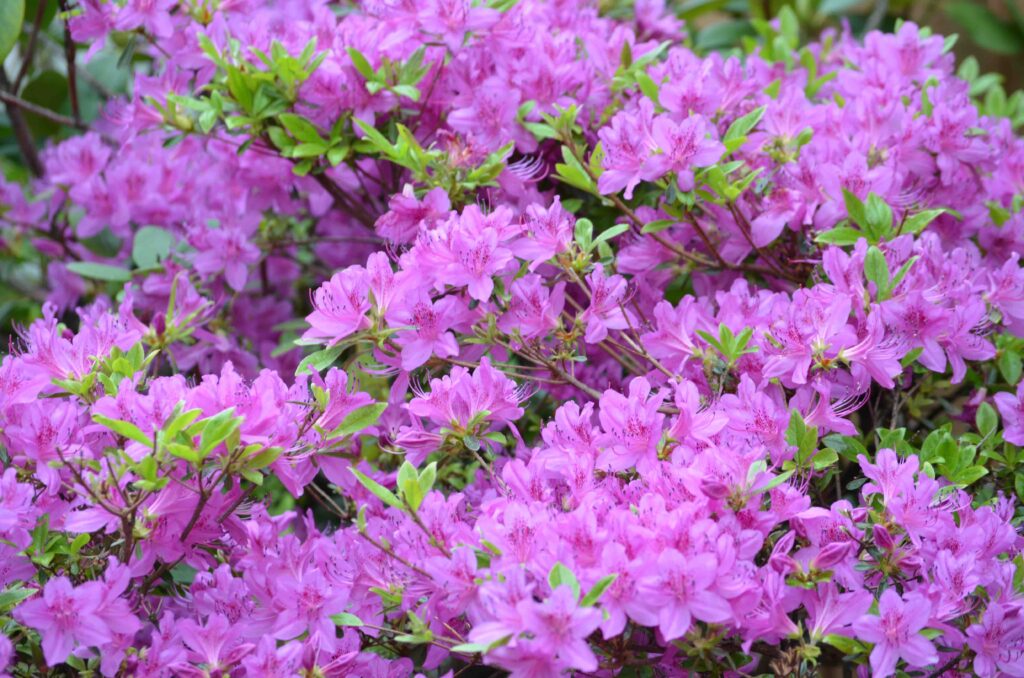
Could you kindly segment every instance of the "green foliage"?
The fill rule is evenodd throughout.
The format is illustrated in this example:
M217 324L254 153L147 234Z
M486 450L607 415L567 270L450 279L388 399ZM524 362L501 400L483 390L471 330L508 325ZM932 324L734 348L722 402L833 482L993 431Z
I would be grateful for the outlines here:
M697 334L719 353L725 361L729 369L735 366L736 362L741 356L759 351L758 346L750 346L749 343L753 336L753 330L745 327L739 334L734 334L724 322L719 325L719 333L717 337L703 330L698 330Z
M2 64L17 42L24 18L25 10L25 0L4 0L0 5L0 64Z

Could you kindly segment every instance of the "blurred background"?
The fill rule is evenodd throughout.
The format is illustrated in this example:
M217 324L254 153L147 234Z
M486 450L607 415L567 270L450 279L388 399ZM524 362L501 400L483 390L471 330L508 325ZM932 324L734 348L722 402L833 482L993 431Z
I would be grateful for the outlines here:
M960 38L954 48L959 60L974 56L982 73L991 72L1001 75L1006 92L1012 92L1024 87L1024 0L672 0L669 4L697 27L695 41L698 46L717 49L732 46L745 35L756 35L750 20L776 17L786 6L793 10L807 34L814 35L823 28L848 22L855 34L862 34L873 29L890 30L898 20L912 21L944 35L958 34Z

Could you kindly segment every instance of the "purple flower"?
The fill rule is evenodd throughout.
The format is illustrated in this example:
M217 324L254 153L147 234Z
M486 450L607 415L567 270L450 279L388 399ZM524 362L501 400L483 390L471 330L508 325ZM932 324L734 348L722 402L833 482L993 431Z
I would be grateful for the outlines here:
M346 337L368 326L369 322L365 315L371 308L367 295L366 271L361 267L351 267L335 274L312 294L312 300L314 311L305 318L311 327L302 337L306 339L325 340L329 346L337 343Z
M1024 445L1024 380L1018 386L1015 394L1003 392L995 394L993 398L1002 418L1004 428L1003 436L1006 441L1016 445Z
M1024 676L1024 621L1017 610L1015 614L999 603L994 602L989 605L980 621L967 628L967 645L976 653L973 665L974 670L978 676L985 678L1002 675L1015 676Z
M694 619L714 623L725 622L732 617L732 609L727 600L714 590L718 564L716 557L710 553L702 553L692 556L685 556L675 549L667 549L658 556L655 571L641 580L638 600L632 614L637 621L646 625L656 625L667 642L681 637L689 630Z
M564 585L556 588L547 599L540 603L529 600L521 601L516 608L521 615L524 629L533 635L533 649L543 649L551 656L557 656L563 669L574 669L586 672L596 671L598 665L597 660L586 639L601 624L601 612L595 608L580 608L571 588Z
M677 175L677 183L681 191L691 191L694 187L694 169L714 164L719 160L725 151L724 145L709 136L713 129L702 116L693 115L678 123L667 115L658 115L653 122L651 135L655 148L659 152L647 158L643 166L643 178L650 180L660 177L672 171Z
M112 639L111 630L98 613L103 600L103 590L93 586L73 587L68 577L60 576L48 581L39 595L24 602L14 610L14 616L22 623L37 630L42 638L42 647L47 664L51 667L63 663L76 647L95 647L104 645Z
M922 668L938 662L938 655L933 644L919 632L928 625L931 614L931 604L919 594L910 594L904 599L892 589L886 589L879 598L879 615L865 614L853 626L857 638L875 644L869 656L873 675L885 678L895 673L897 662L903 658L911 668Z
M601 463L612 470L617 471L635 467L642 472L652 469L657 463L657 451L665 415L658 411L667 394L662 391L652 397L650 384L645 378L635 378L630 382L628 398L613 390L608 390L601 396L599 417L604 434L596 441L606 449L601 456Z
M591 297L590 304L579 319L586 324L585 340L589 343L599 343L607 337L609 330L625 330L636 320L631 311L623 309L627 299L627 282L621 275L606 276L603 265L596 263L593 270L587 277Z

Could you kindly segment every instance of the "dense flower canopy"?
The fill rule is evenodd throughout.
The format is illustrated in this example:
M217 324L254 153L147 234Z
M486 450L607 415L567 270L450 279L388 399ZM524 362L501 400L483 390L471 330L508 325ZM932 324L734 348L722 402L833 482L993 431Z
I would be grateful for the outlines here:
M29 249L45 280L40 317L20 330L0 368L0 671L19 676L60 664L109 676L443 676L487 666L519 676L804 674L839 663L873 675L1024 675L1024 541L1021 536L1024 314L1024 145L1009 120L974 99L944 39L908 22L891 34L828 32L803 48L787 17L757 24L761 37L733 53L696 53L683 24L657 0L618 14L581 1L366 0L353 7L324 0L81 0L65 19L84 59L129 35L140 56L130 99L111 99L94 128L46 147L41 178L0 184L0 219L8 247Z

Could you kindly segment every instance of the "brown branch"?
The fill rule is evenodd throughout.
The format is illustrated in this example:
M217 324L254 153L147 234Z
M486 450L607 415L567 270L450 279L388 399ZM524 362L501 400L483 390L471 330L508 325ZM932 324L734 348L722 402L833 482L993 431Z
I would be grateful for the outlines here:
M61 125L72 127L76 129L83 130L87 129L87 126L71 117L65 116L25 100L6 91L0 90L0 100L6 104L10 115L11 108L13 108L36 115Z
M64 26L64 52L67 65L69 93L73 116L77 126L81 126L81 113L77 88L77 70L75 66L76 56L76 44L71 35L68 12L67 0L59 0L59 5L65 17ZM40 0L40 6L46 5L45 0Z
M22 83L33 61L38 37L41 29L41 26L47 3L46 0L40 0L37 5L37 9L23 62L15 78L12 89L13 93L19 91Z
M346 209L362 223L372 230L376 220L370 215L357 203L349 199L349 196L341 189L342 188L323 172L310 173L316 182L328 192L338 206Z

